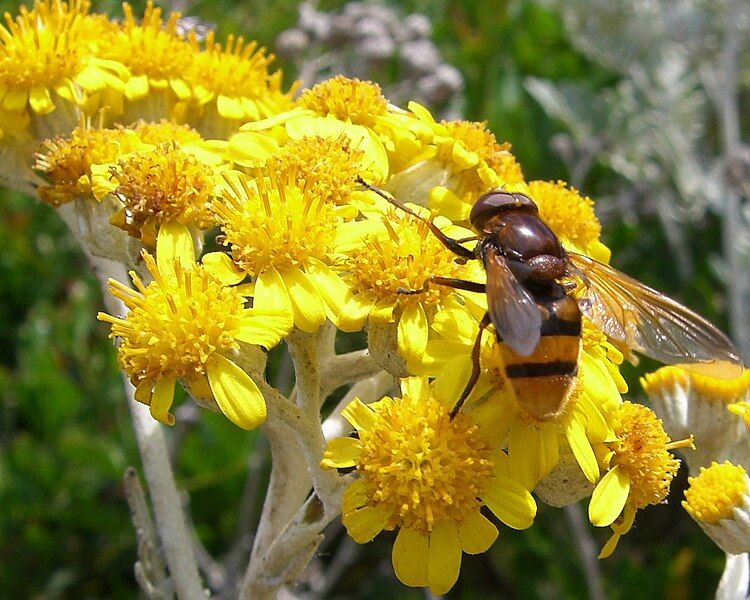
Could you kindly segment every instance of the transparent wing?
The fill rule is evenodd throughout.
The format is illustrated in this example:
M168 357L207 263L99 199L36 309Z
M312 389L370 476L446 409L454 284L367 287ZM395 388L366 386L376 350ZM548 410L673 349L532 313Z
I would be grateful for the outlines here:
M738 351L727 337L707 320L670 298L609 266L600 263L588 257L569 252L570 262L582 272L587 289L579 303L582 313L611 338L623 343L630 348L666 364L675 364L692 371L708 376L721 379L734 379L743 373L743 364Z
M489 248L484 259L487 276L486 289L489 315L499 340L511 347L518 354L524 356L532 354L539 342L541 327L541 314L536 303L530 294L517 280L509 268L505 259L493 248Z

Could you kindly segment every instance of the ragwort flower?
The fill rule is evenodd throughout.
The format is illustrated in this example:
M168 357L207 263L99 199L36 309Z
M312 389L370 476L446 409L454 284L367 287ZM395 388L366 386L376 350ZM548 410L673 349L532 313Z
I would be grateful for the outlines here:
M110 169L110 179L115 187L112 193L121 201L123 207L111 218L111 223L139 240L148 248L154 248L160 225L167 222L176 222L195 230L205 230L213 224L213 214L210 207L218 177L217 171L186 152L175 142L167 142L150 149L133 153L119 160Z
M517 397L505 371L510 349L497 341L492 328L484 331L480 349L480 376L469 397L468 403L495 405L501 408L502 419L496 424L498 438L506 440L514 476L531 489L558 464L562 443L567 443L586 479L593 484L599 479L599 467L593 446L613 437L609 416L621 402L621 394L628 389L617 367L623 360L622 354L595 328L585 321L578 356L578 372L566 396L555 412L541 417L526 403L526 399ZM419 361L410 365L413 371L438 376L438 382L446 380L467 382L472 364L472 350L479 331L479 323L487 308L483 296L464 296L462 304L456 303L440 311L435 317L432 327L437 336L432 337Z
M694 436L697 450L687 458L691 474L696 475L699 467L708 466L712 461L736 460L742 456L742 444L748 439L748 432L742 421L732 414L732 406L740 406L750 395L750 370L746 370L741 377L734 380L715 379L669 365L646 375L640 381L655 411L664 421L667 432L674 438Z
M231 261L223 253L212 253L203 258L227 269L227 277L250 276L254 278L254 306L279 307L292 315L296 327L306 332L315 332L328 319L337 324L347 289L343 281L329 266L337 254L359 245L362 236L373 230L373 223L347 221L344 217L351 213L348 207L336 207L319 186L313 194L305 182L292 170L277 178L277 168L267 164L265 168L257 170L253 179L242 173L230 173L225 177L227 185L221 197L214 202L213 208L221 227L220 243L228 248Z
M118 112L125 79L129 76L127 68L119 62L99 58L96 54L97 45L103 33L114 26L102 15L88 15L89 3L84 0L37 0L30 11L22 6L17 18L5 13L6 27L0 26L0 127L13 131L27 125L34 128L33 136L40 140L73 129L77 120L76 107L82 107L89 115L102 106Z
M144 250L143 259L154 280L147 285L134 273L130 273L136 290L109 279L109 291L126 305L129 313L122 317L99 313L98 318L111 324L111 337L119 340L117 351L120 365L136 388L135 399L149 406L153 418L171 426L175 417L170 413L176 381L180 381L200 396L210 396L227 418L243 429L254 429L266 419L265 401L255 381L234 362L244 343L271 349L291 330L291 323L284 312L267 309L247 308L242 293L213 276L211 267L196 263L192 238L184 226L171 223L162 226L158 239L156 260Z
M455 260L456 256L441 243L423 221L405 213L391 209L384 215L373 215L369 220L383 225L387 235L373 235L365 239L363 245L348 253L347 260L338 264L350 289L338 326L345 331L357 331L368 321L371 329L380 327L393 328L397 331L398 352L405 361L412 361L422 356L427 346L430 324L443 303L456 292L452 287L430 284L430 277L435 276L483 281L484 273L474 263L464 264ZM454 225L446 218L436 217L433 223L444 233L456 239L473 235L471 231ZM422 217L428 213L422 208Z
M385 144L378 131L378 124L389 115L389 106L376 83L337 76L318 84L302 93L294 108L254 123L249 123L242 127L242 131L253 132L268 131L282 142L289 138L294 139L310 137L339 138L343 135L349 138L351 147L364 152L362 177L377 182L385 180L388 175L389 163Z
M484 505L507 525L518 530L531 526L536 513L536 505L528 490L510 477L507 457L497 447L491 412L477 414L466 412L451 419L449 412L456 396L444 396L430 388L425 378L408 378L401 381L401 398L385 397L369 406L356 399L345 408L343 415L356 429L357 437L332 439L328 445L321 465L330 468L355 468L357 478L344 490L342 520L350 536L358 543L370 542L383 530L399 530L392 552L394 572L405 585L428 586L433 594L445 594L455 583L459 574L462 552L474 554L486 551L498 536L497 528L480 512Z
M123 4L124 19L119 27L107 31L101 41L99 55L103 58L114 60L126 66L131 74L124 85L123 94L129 104L148 98L148 102L140 102L134 107L127 107L125 121L137 117L142 119L155 120L170 116L177 102L186 102L193 94L184 78L191 65L195 52L193 47L178 33L177 24L180 17L180 12L172 12L164 23L161 10L149 1L139 24L134 17L132 7L127 3Z
M621 536L631 530L637 510L662 502L668 494L671 482L679 467L679 461L669 451L678 448L694 448L692 439L673 442L665 432L661 422L653 412L645 406L625 401L617 413L614 428L616 440L606 442L599 448L601 461L608 472L598 483L593 493L589 507L589 518L593 525L601 527L611 526L614 533L600 553L600 558L606 558L613 553Z
M689 487L685 492L685 500L681 503L685 509L711 539L727 553L738 554L750 552L750 479L742 466L725 461L722 465L714 462L707 468L701 467L698 477L688 477Z

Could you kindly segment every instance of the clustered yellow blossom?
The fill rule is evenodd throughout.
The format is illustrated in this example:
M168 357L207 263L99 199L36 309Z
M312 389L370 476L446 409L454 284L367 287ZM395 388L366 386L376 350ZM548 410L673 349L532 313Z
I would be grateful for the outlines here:
M113 257L129 267L132 286L111 279L108 288L123 310L99 314L116 342L119 364L156 420L171 426L175 385L182 384L199 405L220 411L241 428L253 429L265 420L269 385L264 380L266 352L289 337L366 330L369 357L400 381L400 395L367 404L355 398L342 412L356 434L329 440L320 465L330 469L352 469L343 496L342 522L355 542L366 543L383 531L398 530L391 556L400 581L444 595L458 580L462 553L484 553L499 535L490 515L515 530L530 527L537 513L533 492L559 506L590 494L590 523L615 532L600 554L607 557L632 525L638 510L664 500L680 463L670 451L696 443L717 452L708 438L731 431L731 449L748 440L750 376L717 386L674 368L645 377L644 386L666 427L648 407L621 399L628 389L619 371L624 351L585 318L579 332L544 337L537 345L537 360L563 345L576 368L554 382L559 392L553 398L543 378L521 386L508 374L520 359L487 323L486 272L471 256L479 240L467 221L474 202L492 188L526 194L538 204L540 216L568 250L609 262L592 201L561 181L526 181L509 144L498 140L484 122L435 120L426 107L411 102L405 109L390 104L376 83L336 76L292 97L297 85L284 92L280 71L271 72L272 54L235 35L222 42L211 32L203 42L181 29L179 12L165 15L149 2L140 17L125 3L120 21L90 14L86 1L39 0L0 29L0 147L21 135L36 140L33 168L39 197L51 206L104 220L88 232L106 245L110 228L127 241L129 251ZM730 540L747 513L748 479L742 467L705 464L686 495L686 509L705 528L722 527L718 535ZM573 492L555 489L555 472L563 466L583 483ZM713 417L703 425L684 416L700 409ZM467 251L460 257L439 238L448 236ZM716 482L729 481L725 495Z

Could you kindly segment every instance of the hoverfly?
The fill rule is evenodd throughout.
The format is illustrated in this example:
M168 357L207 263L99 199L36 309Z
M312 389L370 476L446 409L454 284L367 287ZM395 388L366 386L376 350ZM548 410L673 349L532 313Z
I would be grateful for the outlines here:
M666 364L672 364L716 378L733 379L742 375L743 364L737 349L725 335L705 319L672 299L611 267L586 256L565 250L557 237L540 218L538 208L532 199L523 194L494 189L480 197L472 208L469 220L477 234L474 238L456 240L448 237L433 224L382 191L360 180L365 186L410 215L425 222L433 233L445 246L464 260L477 259L482 260L487 276L487 284L434 276L427 282L486 294L488 310L481 322L472 353L472 370L469 380L451 413L455 415L468 397L480 374L480 354L482 331L491 324L501 345L506 374L520 406L537 421L547 421L558 416L564 411L576 378L581 347L582 314L611 339L629 348ZM461 244L474 239L478 242L472 250ZM582 283L583 293L574 295ZM402 290L406 294L418 291Z

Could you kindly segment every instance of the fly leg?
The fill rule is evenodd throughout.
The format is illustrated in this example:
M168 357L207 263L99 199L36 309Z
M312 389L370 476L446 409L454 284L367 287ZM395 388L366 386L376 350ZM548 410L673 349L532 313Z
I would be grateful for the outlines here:
M360 177L357 178L358 182L369 190L377 194L391 204L417 219L425 223L440 242L448 249L454 253L466 259L476 259L477 256L475 252L466 248L461 245L462 240L456 240L447 236L430 220L419 215L396 199L378 188L366 182ZM466 238L465 241L470 241L477 238Z
M479 329L472 351L472 371L469 379L465 387L450 414L450 418L453 419L461 408L474 387L480 375L480 360L481 340L484 329L490 324L490 318L487 312L479 324Z
M486 288L485 284L460 279L437 276L430 276L424 283L421 289L414 290L403 288L398 288L396 293L406 295L414 295L425 292L429 289L430 283L477 293L486 293Z

